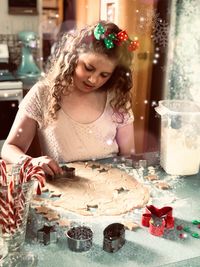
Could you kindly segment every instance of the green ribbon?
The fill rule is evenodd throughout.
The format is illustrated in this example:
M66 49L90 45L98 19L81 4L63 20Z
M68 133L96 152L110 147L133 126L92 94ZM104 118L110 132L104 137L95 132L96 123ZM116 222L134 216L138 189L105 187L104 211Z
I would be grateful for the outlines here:
M104 42L107 49L113 48L114 46L113 40L117 39L116 38L116 35L113 33L110 34L106 36L104 36L105 32L105 30L102 24L98 23L94 30L94 35L97 40L100 40L102 38Z
M103 24L98 23L94 30L94 35L97 40L100 40L102 34L103 35L105 32L105 30L103 26L101 25Z

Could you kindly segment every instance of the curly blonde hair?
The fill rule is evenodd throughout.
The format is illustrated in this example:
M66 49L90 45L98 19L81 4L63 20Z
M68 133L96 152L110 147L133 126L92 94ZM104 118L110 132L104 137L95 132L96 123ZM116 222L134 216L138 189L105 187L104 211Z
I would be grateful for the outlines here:
M117 65L109 80L102 86L102 90L106 90L112 92L113 97L110 102L111 107L113 108L113 112L119 114L123 117L124 112L127 112L132 107L131 101L132 75L131 68L133 53L128 50L128 45L130 44L131 40L124 41L110 49L107 49L102 39L96 40L93 33L97 23L92 25L84 27L83 29L63 34L57 44L53 54L50 59L46 73L43 79L47 81L50 87L50 91L48 93L47 122L52 121L56 119L57 112L60 108L61 97L70 93L69 88L72 83L72 79L78 58L81 53L93 52L107 55L109 59L113 59L117 60ZM118 34L121 30L116 24L104 21L99 21L104 28L104 29L110 33ZM131 103L128 106L127 103Z

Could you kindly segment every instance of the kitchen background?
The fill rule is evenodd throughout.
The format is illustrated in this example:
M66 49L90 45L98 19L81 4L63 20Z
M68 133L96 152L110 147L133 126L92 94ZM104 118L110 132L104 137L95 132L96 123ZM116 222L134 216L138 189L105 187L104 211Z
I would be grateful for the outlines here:
M116 22L122 29L126 29L131 38L138 37L141 46L134 54L133 79L134 78L133 99L135 119L136 143L136 153L141 153L159 150L160 119L156 114L154 108L160 99L168 98L187 99L200 102L200 92L199 88L200 82L200 33L199 29L200 23L200 8L198 0L76 0L0 0L0 44L7 44L9 56L8 68L11 73L15 74L20 65L22 58L22 52L23 44L20 40L19 33L23 31L34 32L36 37L34 44L30 47L30 51L33 56L35 64L43 71L50 55L52 46L58 36L64 31L68 31L76 27L80 28L84 25L104 19ZM3 98L0 95L0 133L5 128L8 132L16 111L13 107L11 98L11 111L5 103L8 99L0 81L0 92L4 92ZM26 79L22 79L22 85L23 95L27 92L37 79L27 75ZM0 62L1 70L6 68L1 59L2 54L0 50ZM5 121L10 121L6 127ZM11 94L11 89L7 90ZM18 101L16 98L12 100Z

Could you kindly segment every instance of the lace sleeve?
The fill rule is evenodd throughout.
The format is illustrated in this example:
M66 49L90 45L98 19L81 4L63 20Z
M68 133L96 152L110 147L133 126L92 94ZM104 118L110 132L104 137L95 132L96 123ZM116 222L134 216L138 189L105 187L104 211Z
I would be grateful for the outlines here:
M33 119L37 121L39 125L39 127L42 127L43 123L44 114L45 110L45 100L46 98L44 94L44 87L43 87L38 83L34 85L25 96L19 106L19 114L24 115L24 114Z

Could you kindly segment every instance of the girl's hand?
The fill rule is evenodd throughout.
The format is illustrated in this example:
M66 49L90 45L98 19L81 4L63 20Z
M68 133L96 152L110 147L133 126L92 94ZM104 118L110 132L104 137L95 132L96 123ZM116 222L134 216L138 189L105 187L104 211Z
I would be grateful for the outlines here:
M57 174L62 174L63 171L62 171L61 167L59 167L58 163L54 160L51 158L47 156L40 156L42 157L32 158L31 162L34 166L38 166L42 167L45 173L49 175L53 176Z

